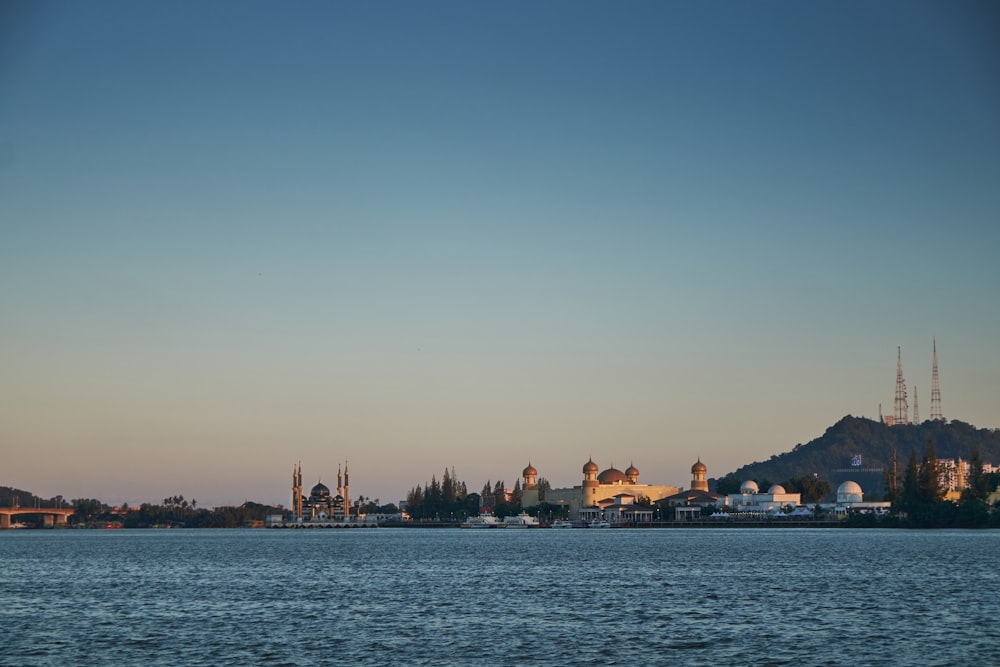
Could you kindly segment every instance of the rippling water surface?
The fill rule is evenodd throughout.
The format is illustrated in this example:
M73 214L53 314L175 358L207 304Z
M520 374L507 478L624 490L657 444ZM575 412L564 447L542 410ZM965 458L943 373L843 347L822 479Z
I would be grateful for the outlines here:
M0 621L4 630L0 656L2 666L286 665L997 665L996 620L1000 611L1000 532L837 530L572 530L486 531L381 529L309 531L223 530L107 531L6 531L0 535Z

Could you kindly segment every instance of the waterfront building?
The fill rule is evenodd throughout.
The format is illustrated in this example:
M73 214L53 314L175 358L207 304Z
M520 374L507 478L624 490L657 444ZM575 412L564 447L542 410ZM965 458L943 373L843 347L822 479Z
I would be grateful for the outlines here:
M654 510L651 506L635 504L637 499L634 495L622 493L617 495L608 503L581 508L579 512L579 519L586 522L605 520L610 524L634 524L649 523L653 521Z
M780 485L776 484L771 486L766 493L760 491L757 483L752 480L746 480L741 486L739 493L728 494L723 504L727 506L733 511L741 513L766 514L782 510L789 507L793 509L799 506L801 502L801 495L797 493L789 493Z
M308 496L303 494L301 462L293 467L292 490L292 513L288 520L281 518L280 523L284 525L315 526L349 523L352 519L350 500L349 470L345 462L343 469L338 465L336 494L332 494L329 487L320 480L311 488ZM279 524L274 517L269 517L268 526Z
M707 466L698 459L691 469L692 477L691 489L668 496L657 503L662 509L664 518L674 518L678 520L693 519L701 515L703 508L720 506L720 499L724 505L724 497L709 491L706 478L707 472Z
M620 521L626 516L645 516L644 511L653 512L649 507L640 510L641 505L637 505L641 499L647 499L652 503L681 491L677 486L643 484L639 482L639 470L632 464L624 472L612 466L601 472L591 457L583 467L583 481L577 486L546 490L544 499L540 499L537 481L539 471L530 464L523 470L522 507L531 507L543 502L568 508L570 518L583 518L582 510L587 509L586 516L608 520L607 515L608 510Z
M863 488L856 482L849 480L839 484L836 493L836 503L820 504L821 508L841 518L853 513L874 514L884 514L889 512L892 504L888 501L865 502Z

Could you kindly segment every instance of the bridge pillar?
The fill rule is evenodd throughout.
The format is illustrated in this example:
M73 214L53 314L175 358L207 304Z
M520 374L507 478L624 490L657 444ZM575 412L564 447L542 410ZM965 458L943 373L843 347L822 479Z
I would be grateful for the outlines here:
M9 529L11 525L11 518L9 514L5 513L0 514L0 529Z
M47 528L52 528L54 525L54 516L50 514L43 514L43 526Z
M62 526L67 525L68 521L68 515L59 513L55 517L55 526Z

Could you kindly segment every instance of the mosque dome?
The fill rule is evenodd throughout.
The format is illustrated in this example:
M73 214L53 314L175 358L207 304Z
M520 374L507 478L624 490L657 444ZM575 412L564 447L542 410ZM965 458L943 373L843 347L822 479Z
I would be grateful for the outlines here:
M769 488L768 493L772 495L780 494L784 494L787 492L783 486L775 484Z
M692 466L691 470L692 474L701 473L707 473L707 466L699 460L694 464Z
M755 494L759 492L759 488L756 482L752 480L748 480L743 482L740 488L740 493L750 493Z
M312 488L310 494L314 497L330 497L330 489L325 485L321 481Z
M639 471L634 465L630 465L625 471L626 476L638 476Z
M598 481L602 484L628 484L628 477L621 471L613 467L612 467L598 474Z
M583 467L583 474L592 473L597 473L598 469L597 464L590 459Z
M522 476L526 477L529 476L537 476L537 470L530 464L522 471Z
M863 491L858 483L851 481L845 481L837 488L837 503L858 503L863 501Z

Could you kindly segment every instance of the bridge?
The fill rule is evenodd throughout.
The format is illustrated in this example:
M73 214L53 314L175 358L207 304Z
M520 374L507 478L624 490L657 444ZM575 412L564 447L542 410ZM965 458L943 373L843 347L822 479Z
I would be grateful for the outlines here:
M15 516L24 515L43 515L44 527L53 527L57 525L66 525L69 516L75 513L75 508L43 508L21 507L10 507L4 508L0 507L0 529L7 529L11 528L11 518Z

